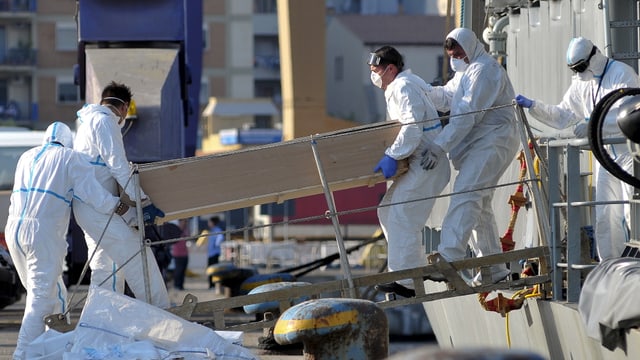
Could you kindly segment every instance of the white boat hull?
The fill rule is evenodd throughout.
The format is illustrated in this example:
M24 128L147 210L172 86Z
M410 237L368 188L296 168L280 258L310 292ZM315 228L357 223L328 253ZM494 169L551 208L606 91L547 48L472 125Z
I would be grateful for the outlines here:
M423 305L434 333L441 348L509 348L508 334L512 349L522 349L535 352L549 359L640 359L640 331L633 329L627 332L627 349L626 354L621 348L611 351L601 345L598 341L587 336L585 327L575 304L531 298L526 300L522 308L511 312L504 319L499 313L483 310L476 294L426 302ZM431 282L425 282L425 288L439 286ZM511 294L505 292L504 297L510 298Z

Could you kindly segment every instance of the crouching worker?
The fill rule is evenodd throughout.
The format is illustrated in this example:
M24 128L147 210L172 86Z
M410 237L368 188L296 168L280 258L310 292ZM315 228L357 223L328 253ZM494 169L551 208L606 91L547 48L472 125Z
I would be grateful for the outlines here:
M110 214L114 209L118 209L121 216L127 211L133 211L104 189L91 174L93 170L88 157L72 150L72 134L68 126L59 122L55 122L46 129L43 145L27 150L19 159L15 174L13 191L10 198L9 214L5 231L7 245L21 281L27 292L25 310L13 359L23 359L27 345L45 331L44 317L51 314L64 312L66 304L66 288L62 278L63 264L67 251L66 233L69 225L72 201L76 203L82 202L100 212Z

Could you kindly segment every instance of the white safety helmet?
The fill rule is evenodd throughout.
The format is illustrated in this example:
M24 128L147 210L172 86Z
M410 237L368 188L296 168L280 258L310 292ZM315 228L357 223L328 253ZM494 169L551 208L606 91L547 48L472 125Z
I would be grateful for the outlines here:
M43 144L54 143L58 143L62 145L67 148L72 148L73 144L73 136L71 131L69 127L65 124L61 122L54 122L48 126L45 132L45 136Z
M591 41L582 37L578 37L571 40L568 47L566 57L566 62L570 69L577 73L580 73L586 70L589 66L589 62L595 53L597 49Z

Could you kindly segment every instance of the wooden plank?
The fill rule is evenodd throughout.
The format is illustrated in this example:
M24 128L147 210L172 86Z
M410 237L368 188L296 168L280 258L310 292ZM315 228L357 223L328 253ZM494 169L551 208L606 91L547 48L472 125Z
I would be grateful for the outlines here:
M374 174L373 169L385 150L394 140L399 129L399 122L384 122L278 143L218 154L139 165L140 182L143 189L166 215L163 221L217 212L273 202L279 203L289 199L322 193L322 187L311 145L315 141L328 184L333 191L362 186L369 186L386 180L380 173Z

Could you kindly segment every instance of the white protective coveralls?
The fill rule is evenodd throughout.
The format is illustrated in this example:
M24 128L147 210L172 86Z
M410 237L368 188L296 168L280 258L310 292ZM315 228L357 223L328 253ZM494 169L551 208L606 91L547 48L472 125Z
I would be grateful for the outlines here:
M465 28L456 28L446 36L457 41L468 57L469 64L464 72L458 72L445 86L433 87L427 92L439 111L450 111L450 122L433 142L446 151L457 173L449 207L444 219L438 251L448 262L465 258L468 241L475 229L477 242L473 247L478 257L502 252L495 216L492 207L492 200L498 181L512 162L519 147L519 139L513 107L504 107L483 112L478 111L498 106L511 104L514 98L514 91L505 70L493 57L488 54L473 32ZM492 267L493 281L501 279L509 273L504 265Z
M450 179L450 164L444 156L433 169L428 172L424 171L420 165L422 152L443 129L435 107L426 95L425 91L429 86L424 80L414 74L409 69L399 73L393 81L386 87L385 96L389 118L396 120L403 124L393 143L385 150L385 154L397 160L409 158L409 170L393 181L382 200L378 209L378 218L388 243L388 269L392 271L418 267L426 265L426 256L422 241L421 233L435 203L435 198L422 201L411 201L414 200L439 196ZM397 283L413 289L412 280L402 280ZM392 203L397 205L383 206Z
M528 113L545 124L558 129L562 129L582 124L589 119L596 104L606 95L612 91L622 88L635 88L640 87L638 76L632 68L626 64L606 57L597 49L584 73L591 72L590 80L584 82L577 73L573 78L571 84L559 105L547 105L535 99ZM594 231L599 259L604 260L621 255L629 238L628 227L630 213L628 205L611 204L595 206L595 224ZM632 195L633 188L614 176L596 162L596 201L610 201L629 200ZM582 38L572 39L567 51L567 62L571 64L578 60L587 58L593 46L590 40ZM626 143L611 145L607 145L607 150L616 163L627 172L632 174L633 157L629 153ZM612 106L605 119L602 130L605 137L623 137L616 121L620 101Z
M140 252L140 239L138 231L128 226L122 218L114 216L109 223L107 230L102 234L109 220L109 215L102 214L83 204L73 207L75 218L85 233L89 256L93 255L90 262L91 270L91 283L123 294L125 278L136 299L146 300L142 258ZM129 181L130 167L126 157L121 131L117 123L119 119L106 105L87 104L77 113L79 124L74 145L74 149L90 156L98 180L106 190L115 195L118 195L118 185L125 189L130 199L135 199L134 185ZM166 309L170 304L167 290L160 270L151 249L146 250L151 296L146 302ZM141 190L141 199L148 197ZM117 273L112 273L121 266ZM132 256L138 254L129 261Z
M5 231L7 245L23 286L27 289L25 310L13 359L22 359L28 344L45 331L44 316L65 311L66 301L66 288L62 278L63 264L67 251L66 235L69 224L72 199L74 204L83 203L88 207L98 209L93 211L112 212L118 202L118 198L105 191L100 191L99 185L92 175L94 170L86 156L72 150L72 131L63 123L55 122L46 129L43 145L27 150L19 159L16 170L13 190L10 200L9 214Z

